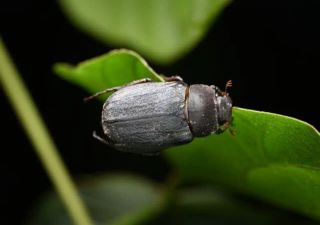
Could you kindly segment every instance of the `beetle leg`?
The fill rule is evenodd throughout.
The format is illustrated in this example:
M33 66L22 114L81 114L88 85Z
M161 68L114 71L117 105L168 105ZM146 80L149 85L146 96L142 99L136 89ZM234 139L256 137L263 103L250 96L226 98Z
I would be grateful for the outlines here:
M120 88L128 86L132 86L133 85L143 83L149 82L153 81L149 78L145 78L137 80L136 80L126 84L120 87Z
M145 79L136 80L121 86L118 86L106 89L102 91L98 92L93 95L90 96L83 99L85 103L86 102L89 101L97 97L110 92L114 92L119 90L120 89L124 87L131 86L137 84L148 82L151 82L151 79L149 78L143 78Z
M234 137L236 136L236 130L234 128L230 127L228 129L231 135Z
M101 137L98 135L97 135L96 131L93 131L93 134L92 134L94 138L95 138L101 142L107 145L111 145L110 144L105 138Z
M83 99L84 102L87 102L97 97L110 92L114 92L120 89L122 87L118 86L117 87L109 88L102 91L98 92L93 95L90 96Z
M184 86L188 86L179 75L178 77L177 75L168 77L163 75L159 75L166 81L164 82L169 82L174 81L178 82L184 85Z
M178 75L168 77L163 75L159 75L167 82L174 81L178 81L183 82L183 80L180 76L176 76Z

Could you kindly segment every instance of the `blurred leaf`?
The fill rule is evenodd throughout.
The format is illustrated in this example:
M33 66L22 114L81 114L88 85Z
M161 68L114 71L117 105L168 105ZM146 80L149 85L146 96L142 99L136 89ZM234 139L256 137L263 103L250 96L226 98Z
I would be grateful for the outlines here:
M219 135L214 135L204 138L195 139L192 143L165 151L173 163L180 171L183 178L189 180L206 182L212 184L218 184L224 187L233 188L239 191L243 191L270 202L305 214L320 219L320 136L318 131L310 125L302 121L284 116L274 114L243 109L234 107L233 113L236 135L232 136L229 132ZM108 67L109 73L103 73L103 70L99 70L98 76L100 80L105 79L111 83L103 85L109 87L115 83L119 84L119 76L123 83L130 82L135 75L135 70L127 77L122 76L131 66L130 62L126 67L126 61L103 65L106 61L113 62L111 58L115 56L111 54L103 60L91 60L90 63L95 66L104 68ZM100 82L92 81L97 75L93 72L74 76L72 81L81 80L83 87L92 92L103 89ZM124 52L116 55L121 60L121 54L128 54ZM150 72L150 77L154 78L155 74ZM75 70L82 70L81 65ZM113 71L113 67L119 68Z
M139 177L130 175L109 175L86 179L79 186L81 194L94 220L96 225L130 225L139 223L158 213L162 206L161 198L160 197L161 193L155 188L155 184L149 181ZM55 193L51 193L44 196L36 207L32 212L28 220L28 224L37 225L57 225L73 225L60 200Z
M162 195L155 189L155 184L136 176L128 175L108 175L93 178L91 177L84 179L80 186L81 193L94 219L96 225L140 225L144 224L157 225L174 225L178 224L191 225L208 225L212 224L229 225L237 225L240 223L246 225L290 224L295 225L301 224L316 225L317 223L302 217L298 217L287 212L279 210L263 205L249 203L244 199L237 199L225 195L209 186L194 186L175 190L171 204L166 201L166 195ZM58 196L52 192L49 194L44 195L39 203L32 211L32 216L28 219L28 224L37 225L53 225L57 224L62 225L72 225L71 221L68 217Z
M151 225L174 225L178 224L189 225L210 225L214 224L223 225L267 225L271 224L276 225L288 224L295 225L303 224L314 225L318 223L307 218L301 217L285 211L255 202L251 202L244 198L236 198L224 195L223 193L219 192L208 186L193 186L177 190L174 203L165 211L148 223Z
M194 181L196 180L225 186L250 193L260 198L316 218L320 219L320 136L318 131L308 124L295 119L280 115L237 108L234 108L234 126L237 135L233 136L227 132L221 135L214 135L210 137L197 139L190 144L171 149L166 152L173 163L181 173L184 179Z
M102 41L121 47L125 46L136 50L153 60L160 63L168 63L174 61L188 52L200 41L220 13L231 0L132 0L128 1L124 0L60 0L60 4L66 14L77 27Z
M56 63L54 66L54 71L64 79L70 82L80 86L86 89L90 92L93 93L112 87L122 85L131 81L146 78L150 78L155 81L162 81L164 80L151 69L143 58L133 51L124 49L109 51L111 52L80 63L76 66L64 63Z

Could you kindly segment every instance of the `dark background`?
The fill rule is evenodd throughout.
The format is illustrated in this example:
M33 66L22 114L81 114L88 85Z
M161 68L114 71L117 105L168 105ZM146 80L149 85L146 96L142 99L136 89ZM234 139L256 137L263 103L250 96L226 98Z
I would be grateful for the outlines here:
M157 72L169 75L180 74L187 83L198 83L215 84L222 87L228 79L232 79L234 84L231 95L236 106L283 114L307 121L319 129L319 91L317 79L319 75L320 37L319 32L320 12L320 0L264 1L253 1L235 1L224 11L219 20L210 30L207 36L188 55L172 65L164 66L152 65ZM84 105L81 99L88 95L85 91L62 80L51 72L52 63L60 61L74 63L105 53L112 48L101 43L74 28L63 15L55 1L31 0L33 1L0 1L0 33L37 104L65 161L73 175L99 173L97 172L118 170L137 172L153 179L163 181L170 169L162 157L144 157L121 153L107 149L91 137L92 130L99 128L101 102L94 102ZM1 196L0 205L2 209L1 224L20 224L27 212L41 193L50 188L51 184L13 112L2 90L0 94L1 106L1 152L0 161L1 181L0 190Z

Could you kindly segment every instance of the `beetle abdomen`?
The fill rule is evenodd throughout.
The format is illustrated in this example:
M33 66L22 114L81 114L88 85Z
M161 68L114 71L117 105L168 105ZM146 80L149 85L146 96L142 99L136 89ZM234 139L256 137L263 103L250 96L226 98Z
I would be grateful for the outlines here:
M176 82L151 82L125 87L119 90L109 97L103 106L102 117L102 126L105 134L115 148L123 151L147 154L155 154L164 149L174 145L186 143L192 141L192 134L190 130L184 113L185 107L185 94L186 88L182 83Z

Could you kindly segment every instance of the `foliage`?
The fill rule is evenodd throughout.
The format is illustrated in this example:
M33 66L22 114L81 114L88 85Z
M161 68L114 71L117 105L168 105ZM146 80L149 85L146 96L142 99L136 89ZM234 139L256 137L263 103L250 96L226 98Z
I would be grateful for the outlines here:
M204 138L195 139L192 143L167 150L166 154L174 165L179 170L183 180L194 181L199 181L210 184L219 185L233 190L251 194L267 201L305 214L320 219L320 182L319 162L320 146L320 139L319 132L309 124L293 118L275 114L244 109L235 107L233 111L234 118L233 127L236 131L236 135L226 132L221 135L214 135ZM125 63L135 61L136 67L145 66L145 70L151 71L149 77L155 80L160 81L146 63L137 55L125 50L120 50L104 55L76 67L66 66L62 64L56 64L56 71L60 71L60 67L70 69L59 74L64 78L82 86L91 92L101 91L101 86L109 87L116 83L121 75L121 82L126 83L135 79L141 78L140 70L131 70L127 80L123 75L128 73L128 68L132 68L132 63ZM106 76L106 81L95 88L91 77L98 77L101 83ZM103 74L106 67L114 73ZM83 71L90 67L89 72L77 73L77 71ZM111 64L113 56L117 58L116 63ZM119 65L122 57L124 64ZM136 59L128 60L128 56ZM116 69L112 69L113 65Z
M226 0L167 0L163 1L153 0L93 0L89 1L83 0L60 0L60 4L64 10L66 14L76 26L102 41L115 46L125 46L137 50L154 61L161 63L169 63L174 61L181 57L191 50L201 39L205 34L210 26L217 18L220 13L230 1Z

